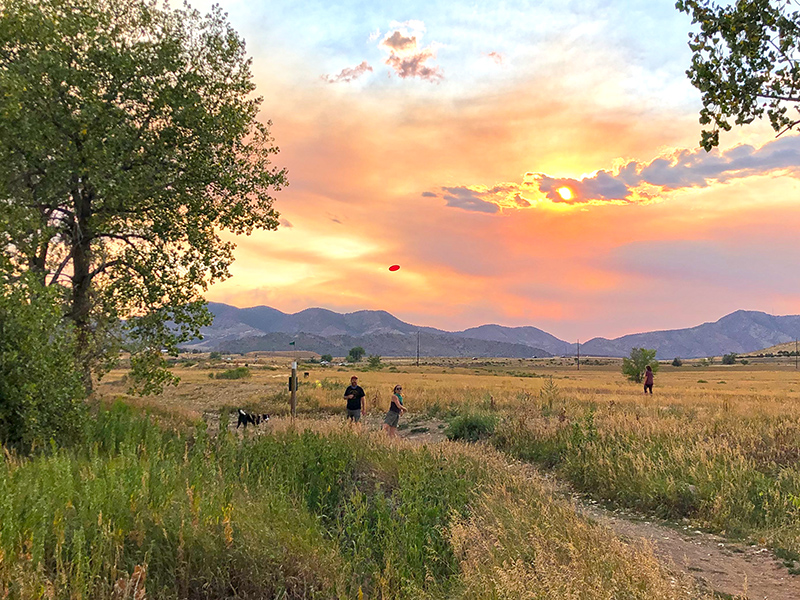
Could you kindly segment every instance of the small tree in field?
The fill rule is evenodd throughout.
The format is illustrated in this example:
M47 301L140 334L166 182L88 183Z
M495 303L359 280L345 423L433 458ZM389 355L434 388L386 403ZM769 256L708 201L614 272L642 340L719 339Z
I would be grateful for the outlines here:
M368 359L368 366L371 368L379 369L383 367L383 363L381 361L381 355L369 355L367 361Z
M657 372L659 364L655 359L657 350L651 349L637 348L631 348L630 357L623 358L622 369L622 373L631 381L638 383L642 382L646 368L649 365L654 373Z
M348 362L359 362L363 357L366 353L363 347L358 346L352 348L349 352L347 359Z
M332 355L328 354L322 354L320 360L323 362L327 362L329 363L333 361L333 359Z
M730 353L722 356L722 364L725 365L732 365L736 363L737 356L736 353Z
M680 367L683 365L683 361L678 357L675 357L672 362L672 366L676 367Z

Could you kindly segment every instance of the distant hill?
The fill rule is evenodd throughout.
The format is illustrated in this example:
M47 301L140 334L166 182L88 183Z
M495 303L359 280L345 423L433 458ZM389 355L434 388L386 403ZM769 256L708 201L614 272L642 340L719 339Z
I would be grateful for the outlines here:
M529 358L550 356L550 353L532 344L480 339L427 327L421 327L404 322L385 311L360 311L343 314L320 308L310 308L294 314L287 314L270 307L262 306L242 309L219 303L209 303L209 308L215 316L213 326L200 329L204 339L184 345L190 348L238 353L256 351L276 351L290 349L289 343L295 341L293 348L344 357L354 346L363 346L368 353L386 356L416 356L418 333L421 356L464 356Z
M559 355L575 352L576 346L560 339L538 328L527 326L510 328L494 324L490 324L468 329L455 333L455 335L483 340L533 346L543 349L552 354Z
M342 356L355 346L363 346L368 353L386 356L412 356L416 354L417 332L420 336L420 352L422 356L540 357L575 353L576 346L535 327L507 327L491 324L454 332L418 326L401 321L386 311L360 311L343 314L320 308L310 308L291 315L266 306L240 309L221 303L208 303L215 318L213 326L201 329L204 339L184 345L189 348L242 352L258 350L286 350L290 341L295 341L295 348ZM615 339L595 338L581 344L581 355L619 357L628 355L632 347L655 348L659 359L708 357L730 353L745 354L778 344L792 342L800 335L800 316L774 316L761 312L740 310L712 322L685 329L646 332L627 335Z
M417 334L385 333L377 333L358 336L338 335L325 337L304 333L294 335L283 333L272 333L266 335L239 339L218 344L216 348L224 352L241 353L256 351L270 351L287 350L291 341L295 342L294 348L338 356L346 356L351 348L361 346L370 354L385 356L415 356L417 349ZM445 333L436 334L425 331L419 335L420 356L484 357L539 358L551 355L540 349L526 345L497 342L461 337Z
M606 356L626 356L632 347L657 348L657 358L664 359L677 357L688 358L718 356L729 353L744 353L753 352L770 346L795 340L800 334L800 316L774 316L763 312L739 310L716 321L685 329L661 331L633 334L610 340L603 338L595 338L581 345L581 352L587 355Z

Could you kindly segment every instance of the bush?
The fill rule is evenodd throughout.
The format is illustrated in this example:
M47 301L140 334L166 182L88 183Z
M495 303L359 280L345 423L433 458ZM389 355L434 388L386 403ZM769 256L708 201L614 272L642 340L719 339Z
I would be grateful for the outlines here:
M221 358L221 354L222 353L214 351L216 352L211 352L209 355L209 359L213 360L217 360Z
M725 365L732 365L736 363L737 355L734 353L730 353L722 356L722 364Z
M328 354L323 354L322 356L321 354L320 360L324 362L328 362L329 363L333 361L333 359L332 355Z
M0 440L2 444L25 450L53 439L60 443L78 440L85 422L86 408L84 402L85 390L75 357L73 332L58 305L55 290L43 289L36 284L21 283L12 286L5 283L0 290Z
M233 380L237 379L248 378L251 376L251 370L247 367L242 366L232 369L230 369L216 375L216 379L222 379Z
M370 355L367 360L368 360L368 365L370 368L379 369L383 367L381 360L381 355Z
M683 361L678 357L675 357L672 362L672 366L676 367L680 367L683 365Z
M499 421L498 417L494 415L482 413L473 413L455 416L449 423L445 431L447 438L451 440L461 440L471 442L475 442L490 437L493 433Z

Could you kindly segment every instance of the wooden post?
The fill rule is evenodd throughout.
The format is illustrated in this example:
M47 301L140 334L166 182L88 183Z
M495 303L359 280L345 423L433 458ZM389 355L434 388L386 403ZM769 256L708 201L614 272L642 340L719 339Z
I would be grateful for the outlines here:
M417 340L416 363L417 368L419 366L420 346L420 333L418 329Z
M580 342L578 338L577 343L577 370L580 370Z
M290 382L291 402L291 414L292 418L296 417L296 401L297 379L297 362L293 360L292 365L292 370Z

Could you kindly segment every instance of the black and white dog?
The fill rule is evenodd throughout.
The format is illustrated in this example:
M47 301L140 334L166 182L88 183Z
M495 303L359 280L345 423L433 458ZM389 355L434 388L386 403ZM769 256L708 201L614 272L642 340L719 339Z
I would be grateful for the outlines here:
M268 422L270 416L267 414L252 414L238 408L238 417L237 430L242 424L246 428L248 424L257 425Z

